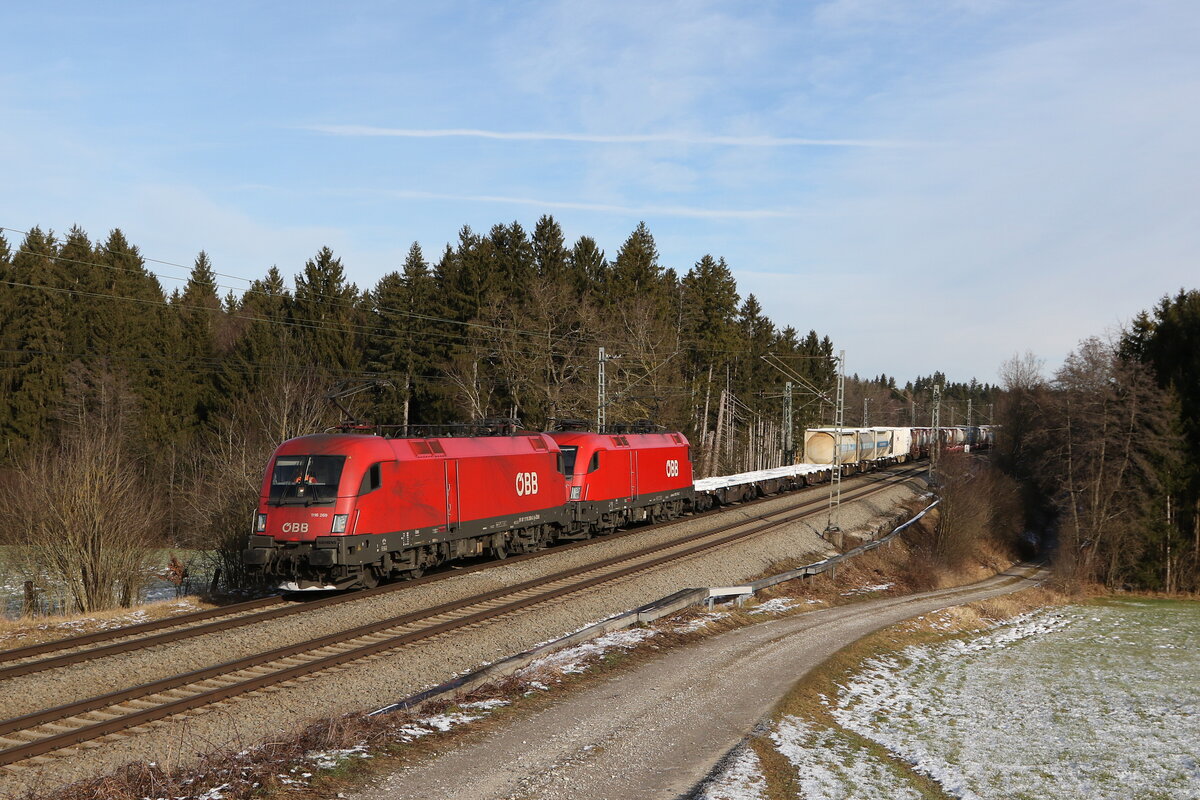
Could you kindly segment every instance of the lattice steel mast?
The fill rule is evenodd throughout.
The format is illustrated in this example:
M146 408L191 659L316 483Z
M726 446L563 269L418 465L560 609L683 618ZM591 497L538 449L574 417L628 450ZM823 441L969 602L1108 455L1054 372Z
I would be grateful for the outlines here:
M841 531L838 526L840 505L842 469L841 458L842 452L842 430L844 426L845 384L845 368L844 349L838 354L838 367L834 408L834 438L826 534Z
M931 483L935 482L935 475L941 448L940 420L941 384L934 384L933 390L931 426L932 430L932 441L930 447L930 467L929 474Z

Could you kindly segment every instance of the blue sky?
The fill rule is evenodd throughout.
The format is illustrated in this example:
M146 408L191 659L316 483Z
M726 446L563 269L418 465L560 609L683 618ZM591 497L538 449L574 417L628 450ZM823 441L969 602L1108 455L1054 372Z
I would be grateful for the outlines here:
M684 272L706 252L728 259L743 295L754 291L776 323L830 335L846 352L850 371L910 377L940 369L957 379L993 380L1002 359L1030 349L1055 367L1080 338L1113 329L1166 293L1199 286L1200 200L1200 4L1189 2L1086 2L835 0L814 3L620 2L268 3L10 3L0 23L0 227L85 228L95 239L120 226L149 258L188 265L205 248L220 272L254 279L274 263L291 276L323 245L331 246L363 289L397 266L414 239L433 260L465 223L480 231L516 219L530 230L543 212L558 218L569 240L591 234L611 256L641 219L656 237L664 264ZM156 266L169 292L181 271Z

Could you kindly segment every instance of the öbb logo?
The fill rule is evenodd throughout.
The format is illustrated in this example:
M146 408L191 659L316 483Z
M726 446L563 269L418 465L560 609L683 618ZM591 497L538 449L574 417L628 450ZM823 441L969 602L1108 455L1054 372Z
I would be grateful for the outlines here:
M679 460L666 460L666 477L678 477L680 473Z
M529 472L516 473L515 486L517 495L522 496L538 494L539 489L538 482L538 474Z
M283 533L307 533L309 528L309 523L301 523L293 522L291 523L283 523L281 527Z

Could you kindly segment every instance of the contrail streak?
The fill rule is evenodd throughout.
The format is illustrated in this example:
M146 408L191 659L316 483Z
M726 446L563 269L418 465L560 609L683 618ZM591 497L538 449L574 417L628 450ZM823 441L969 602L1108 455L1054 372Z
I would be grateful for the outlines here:
M529 131L508 132L477 129L413 129L352 125L310 125L304 129L332 135L352 137L443 138L476 138L511 141L554 141L609 144L654 144L659 143L740 147L837 147L860 148L895 148L912 146L912 143L883 140L803 138L798 137L748 136L721 136L678 134L584 134Z

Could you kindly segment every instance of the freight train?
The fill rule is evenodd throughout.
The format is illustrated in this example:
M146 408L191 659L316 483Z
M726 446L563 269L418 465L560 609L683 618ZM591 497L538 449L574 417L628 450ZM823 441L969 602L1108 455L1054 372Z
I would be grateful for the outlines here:
M278 447L264 476L252 532L242 558L247 567L289 591L370 588L386 580L419 577L425 570L456 559L532 552L555 542L584 539L635 523L667 521L688 513L828 480L836 460L844 474L928 456L933 430L917 428L811 429L805 437L806 463L735 476L694 480L689 441L682 433L660 431L644 425L616 427L597 434L572 425L552 432L522 431L513 421L444 428L351 429L290 439ZM982 449L990 443L990 428L941 429L944 448Z

